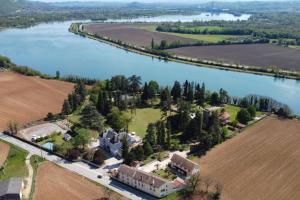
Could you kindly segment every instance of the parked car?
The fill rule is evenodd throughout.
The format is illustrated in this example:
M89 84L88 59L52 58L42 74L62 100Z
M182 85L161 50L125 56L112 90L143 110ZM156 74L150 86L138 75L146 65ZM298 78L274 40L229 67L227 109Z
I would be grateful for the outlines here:
M102 177L102 175L98 175L97 178L101 179Z

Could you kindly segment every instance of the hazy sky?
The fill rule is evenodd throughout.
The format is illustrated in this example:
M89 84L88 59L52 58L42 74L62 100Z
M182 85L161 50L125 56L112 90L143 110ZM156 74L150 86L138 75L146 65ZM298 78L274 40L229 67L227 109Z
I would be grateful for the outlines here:
M166 2L183 3L200 3L207 2L212 0L191 0L186 1L178 0L36 0L34 1L51 2L59 2L76 1L89 2L93 1L106 2L141 2L145 3L160 2ZM229 2L234 1L277 1L275 0L213 0L213 1L221 1L225 2L225 1ZM285 0L276 0L278 1L283 1Z

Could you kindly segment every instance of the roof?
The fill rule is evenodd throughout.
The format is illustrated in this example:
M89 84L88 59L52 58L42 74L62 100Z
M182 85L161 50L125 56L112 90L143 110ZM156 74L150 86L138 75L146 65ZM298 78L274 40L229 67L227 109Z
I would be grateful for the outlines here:
M139 170L135 168L130 167L126 165L121 165L118 170L120 172L123 174L125 174L132 177L135 180L151 185L156 188L158 188L167 183L168 183L168 181L159 177L152 175L154 174L147 173L141 170Z
M11 178L11 179L3 181L0 181L0 197L8 194L19 194L21 190L22 186L22 179L20 178Z
M229 118L230 118L230 114L227 112L223 112L222 114L221 112L220 119L225 120Z
M185 171L190 172L192 172L194 168L199 168L199 165L181 156L177 154L174 154L171 159L171 162L175 164L180 168L185 169Z

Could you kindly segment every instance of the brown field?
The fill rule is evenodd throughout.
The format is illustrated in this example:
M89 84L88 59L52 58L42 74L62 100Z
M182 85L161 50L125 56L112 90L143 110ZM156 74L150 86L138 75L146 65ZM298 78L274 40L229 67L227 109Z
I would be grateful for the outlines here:
M1 142L0 143L0 169L3 164L4 164L9 153L10 147L8 144Z
M33 197L34 200L95 200L103 198L101 197L106 197L105 193L104 188L93 183L78 175L57 166L49 162L43 162L38 168L36 179L35 191ZM111 198L116 197L121 200L126 199L114 193Z
M241 64L251 66L265 67L270 66L275 66L283 69L294 70L300 70L300 49L296 49L284 47L268 44L251 44L247 45L225 45L221 46L185 47L173 49L169 50L169 51L179 55L201 59L204 59L214 61L222 61L226 63L235 64Z
M30 77L10 72L0 72L0 97L0 130L6 129L8 121L15 120L22 124L37 120L45 117L48 112L58 113L61 109L63 101L67 96L73 89L73 84L65 82L54 80L47 80L36 77Z
M169 42L180 41L188 43L191 43L197 41L197 40L190 39L177 36L158 32L147 31L147 30L133 26L134 25L124 24L91 24L83 26L85 27L83 28L89 32L91 32L97 34L97 35L109 37L115 40L120 40L127 43L138 46L142 46L147 47L151 46L152 37L156 44L160 44L161 40L165 40Z
M224 188L221 200L293 200L300 199L300 122L293 120L282 120L274 117L270 117L259 122L239 135L213 149L205 156L200 159L201 176L209 176L217 180L223 184Z

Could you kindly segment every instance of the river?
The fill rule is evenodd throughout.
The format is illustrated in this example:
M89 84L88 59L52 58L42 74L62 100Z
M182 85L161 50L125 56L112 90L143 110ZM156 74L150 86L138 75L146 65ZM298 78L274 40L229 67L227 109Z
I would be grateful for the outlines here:
M58 70L64 75L76 75L93 78L102 79L107 79L114 75L124 75L129 76L135 74L141 76L143 81L156 80L162 85L172 85L175 80L183 81L188 80L201 83L205 82L207 88L218 91L221 87L225 89L233 96L244 96L250 94L257 94L271 97L290 106L296 114L300 114L300 82L295 80L285 79L277 79L268 76L256 75L246 73L234 72L173 62L167 62L141 55L133 53L99 42L73 34L68 32L68 28L71 22L54 23L42 24L28 28L22 29L7 29L0 32L0 54L9 57L14 62L20 65L26 65L45 73L52 75Z

